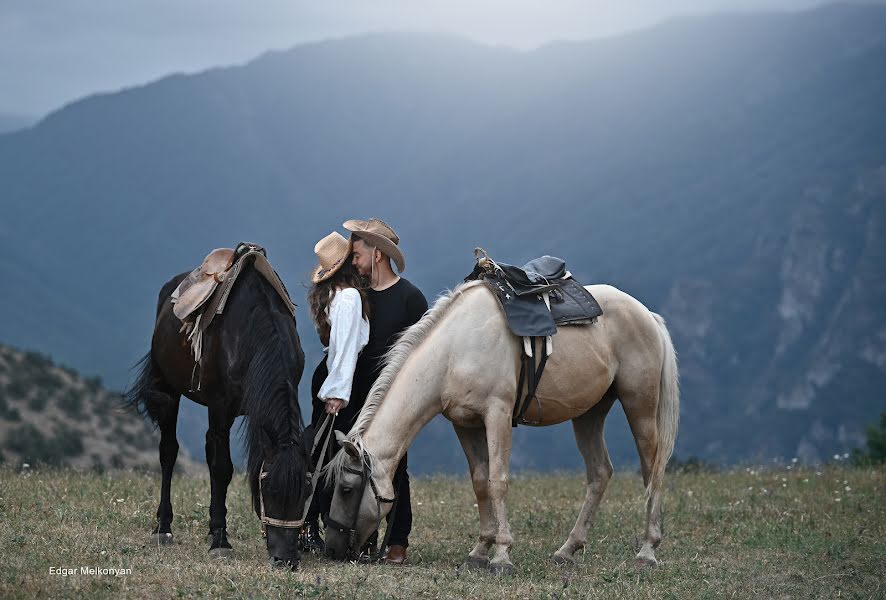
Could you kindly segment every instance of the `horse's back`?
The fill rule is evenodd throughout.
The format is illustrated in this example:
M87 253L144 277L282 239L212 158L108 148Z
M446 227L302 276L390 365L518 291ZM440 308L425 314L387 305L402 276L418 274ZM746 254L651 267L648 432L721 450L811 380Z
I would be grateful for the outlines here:
M597 300L603 310L603 315L597 319L601 322L617 324L616 329L609 332L617 337L612 339L612 343L626 343L630 338L638 337L647 342L652 339L659 340L659 326L654 313L647 308L644 304L629 294L613 286L606 284L584 286Z
M635 379L642 372L649 372L649 364L660 364L664 359L664 346L659 318L642 303L631 295L610 285L594 285L586 287L600 303L604 313L598 319L598 323L590 326L592 336L594 327L600 327L605 333L602 337L613 352L618 365L618 370L623 378Z

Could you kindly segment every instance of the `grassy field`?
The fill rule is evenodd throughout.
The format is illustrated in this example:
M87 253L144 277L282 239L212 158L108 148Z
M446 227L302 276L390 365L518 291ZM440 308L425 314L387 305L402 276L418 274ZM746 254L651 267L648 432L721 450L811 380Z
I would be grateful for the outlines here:
M886 598L886 469L831 466L818 470L786 468L669 475L665 503L664 540L657 553L661 566L653 569L636 566L633 559L643 525L642 490L638 475L619 472L611 482L586 549L574 567L556 567L549 558L567 536L583 497L583 483L578 475L527 475L513 478L509 505L515 544L512 555L517 571L512 578L456 568L475 541L478 519L468 478L413 479L414 526L408 568L343 564L307 556L296 573L270 567L242 475L235 478L229 497L229 531L236 558L214 562L206 554L209 480L178 478L173 482L176 545L155 548L148 543L159 490L157 476L126 471L107 474L0 469L0 597L164 598L168 597L525 598ZM79 574L82 566L132 569L126 577ZM75 568L76 576L50 575L50 568Z

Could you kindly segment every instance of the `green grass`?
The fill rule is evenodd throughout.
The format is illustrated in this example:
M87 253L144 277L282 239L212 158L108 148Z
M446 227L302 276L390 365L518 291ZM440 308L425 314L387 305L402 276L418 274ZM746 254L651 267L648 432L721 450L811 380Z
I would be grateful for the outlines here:
M4 598L54 597L137 598L195 597L272 598L282 597L407 598L883 598L886 567L886 468L853 468L832 466L819 470L738 470L730 473L669 475L664 510L664 540L657 551L660 567L652 569L636 565L633 560L644 523L642 489L638 476L621 472L612 479L586 549L573 567L557 567L549 558L570 531L584 494L581 477L569 474L516 476L512 480L509 506L515 543L511 556L517 569L513 578L456 569L477 538L477 514L468 478L433 477L413 479L414 525L407 568L333 563L311 555L295 573L270 567L242 475L233 480L228 500L230 536L236 558L214 562L207 554L209 484L205 479L175 478L173 488L175 545L157 548L149 544L160 484L156 475L122 472L101 475L61 470L16 472L0 468L0 596ZM128 577L79 575L80 566L132 568ZM49 574L50 567L76 568L79 574L67 577Z

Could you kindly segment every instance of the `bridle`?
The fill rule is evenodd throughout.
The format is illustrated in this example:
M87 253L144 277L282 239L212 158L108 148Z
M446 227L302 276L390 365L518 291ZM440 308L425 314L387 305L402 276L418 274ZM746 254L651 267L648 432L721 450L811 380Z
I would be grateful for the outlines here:
M260 517L262 536L267 538L267 525L288 529L295 529L300 528L304 525L310 505L314 495L316 483L316 471L308 472L307 483L310 491L302 508L301 518L297 520L286 520L269 517L265 512L262 488L262 480L268 476L268 472L264 469L265 463L263 460L259 473L258 485L259 493ZM336 416L328 413L315 437L311 452L312 456L316 450L321 438L325 439L321 452L321 460L326 451L333 432L333 427ZM298 445L294 442L288 442L278 446L282 448Z
M291 529L301 528L305 521L304 514L299 520L292 520L278 519L268 516L265 511L262 488L262 481L269 475L265 468L265 462L263 461L260 469L258 481L260 514L261 528L262 536L267 538L267 526L269 525L280 528Z
M359 557L360 550L357 546L357 533L356 529L360 511L360 506L368 482L376 501L379 516L376 525L376 530L381 522L381 503L388 503L393 504L396 498L386 498L382 496L375 481L372 476L372 470L369 458L365 450L361 450L361 469L354 469L345 465L341 469L352 474L359 475L361 478L354 517L349 527L333 519L328 512L324 517L327 529L331 529L347 535L348 539L348 545L345 556L349 559Z

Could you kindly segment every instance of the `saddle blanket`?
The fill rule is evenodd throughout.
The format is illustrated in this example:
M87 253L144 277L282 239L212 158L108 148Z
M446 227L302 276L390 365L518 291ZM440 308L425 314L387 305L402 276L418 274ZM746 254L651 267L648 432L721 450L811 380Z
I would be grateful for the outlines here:
M509 327L515 335L526 337L546 337L556 334L557 326L590 324L603 312L595 298L581 284L570 278L557 281L558 286L548 292L550 309L545 301L543 294L529 295L517 295L503 278L497 277L484 277L484 282L496 295L503 308Z

